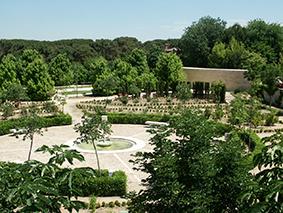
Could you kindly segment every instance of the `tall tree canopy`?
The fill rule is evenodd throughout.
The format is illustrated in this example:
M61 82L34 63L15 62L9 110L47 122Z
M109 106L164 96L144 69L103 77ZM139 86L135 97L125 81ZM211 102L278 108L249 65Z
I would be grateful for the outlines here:
M73 74L72 65L69 60L66 54L59 54L54 58L52 59L49 65L49 73L56 86L69 85L73 82Z
M225 22L219 18L216 19L209 16L205 17L202 17L199 21L194 23L186 29L185 33L181 36L182 54L182 58L185 66L193 66L208 67L208 56L216 41L220 42L223 38L226 22Z
M177 85L184 80L182 64L182 62L178 56L176 54L172 53L162 53L159 57L157 63L155 71L155 74L158 81L158 87L157 89L160 95L161 94L165 93L167 96L169 92L169 89L172 89L175 93Z

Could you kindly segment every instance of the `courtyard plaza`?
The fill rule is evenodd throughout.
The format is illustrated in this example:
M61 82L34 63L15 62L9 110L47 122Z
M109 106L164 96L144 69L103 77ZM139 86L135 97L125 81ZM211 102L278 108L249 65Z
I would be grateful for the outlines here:
M144 145L141 149L133 151L115 152L114 151L107 153L99 153L100 165L102 169L107 169L110 171L122 170L127 174L128 180L128 191L138 191L142 188L141 184L141 180L147 176L141 172L133 170L134 165L128 161L134 158L131 156L137 152L135 151L152 151L152 146L148 143L151 136L147 131L147 126L143 125L136 125L114 124L112 126L112 136L123 136L137 139L143 141ZM73 119L73 124L66 126L51 127L43 131L43 136L35 135L33 151L42 146L43 145L49 145L47 146L64 144L68 142L73 141L80 135L74 131L75 124L79 123L83 114L80 110L76 108L76 104L81 101L92 100L95 98L84 97L82 98L69 98L64 108L64 112L70 114ZM29 141L23 141L21 135L19 138L9 135L0 136L0 161L7 161L20 163L26 161L30 144ZM97 168L95 154L91 153L81 152L85 159L83 162L75 161L73 167L88 167ZM31 158L33 160L38 160L43 162L47 161L49 156L45 154L33 152Z

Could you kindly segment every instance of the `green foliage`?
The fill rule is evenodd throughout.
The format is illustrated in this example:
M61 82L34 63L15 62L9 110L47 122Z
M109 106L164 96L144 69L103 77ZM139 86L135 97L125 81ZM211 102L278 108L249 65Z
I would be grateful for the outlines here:
M235 98L231 103L230 105L229 116L229 122L234 125L240 125L238 126L244 125L248 125L251 127L256 127L263 124L264 122L264 118L260 110L261 110L261 104L259 100L255 98L250 97L248 94L242 93L244 94L237 94Z
M17 78L17 71L19 64L17 60L13 55L9 54L5 56L2 59L0 66L0 80L1 90L4 90L12 84L20 83L19 82Z
M78 210L85 207L84 203L71 198L76 190L73 187L73 182L72 178L74 173L72 169L61 169L59 166L68 159L68 162L72 162L76 159L80 161L84 160L83 156L74 150L65 150L68 146L63 145L59 146L55 145L50 148L46 146L37 150L37 152L47 150L51 155L51 159L46 164L38 161L27 161L22 164L11 164L9 163L0 165L0 169L1 177L5 179L5 182L1 182L0 187L1 191L0 200L0 208L1 212L10 212L16 209L20 212L61 212L62 207L71 212L73 210L79 211ZM67 178L68 184L65 185L67 189L62 196L59 189L61 185ZM63 156L62 160L57 160Z
M209 65L210 67L229 68L242 68L245 61L247 57L248 53L243 44L239 42L233 37L230 41L228 46L227 46L223 43L222 42L216 43L212 49L211 53L209 56Z
M214 102L219 103L225 103L225 98L226 88L225 84L221 81L216 81L218 82L213 82L211 88L211 94L212 92Z
M139 84L141 85L139 85L141 89L142 89L146 92L146 96L149 97L151 93L152 92L156 89L157 79L155 75L153 74L155 73L149 72L143 72L139 77Z
M73 180L74 188L78 190L75 195L84 197L93 195L98 196L122 196L126 195L127 191L127 177L123 171L117 171L113 172L112 176L109 176L109 172L101 169L101 175L98 170L94 170L90 168L78 168L74 169L74 173ZM60 190L64 195L65 187L68 185L66 180L66 184L62 185ZM91 173L91 176L87 175Z
M149 68L148 66L146 52L141 49L134 49L128 57L127 60L131 65L137 69L138 75L142 75L140 74L145 73L149 72Z
M136 154L136 159L132 162L136 165L136 169L147 173L149 175L142 181L145 188L138 193L132 195L129 207L130 212L228 212L232 212L239 208L240 204L237 199L242 191L246 186L248 178L247 167L242 164L242 150L239 144L239 138L233 135L229 140L225 142L215 141L215 137L219 136L216 130L215 123L208 120L204 117L190 111L186 111L181 115L176 117L171 123L170 127L162 127L150 130L154 135L150 143L155 146L153 152L140 152ZM178 137L175 139L171 139L172 134Z
M167 115L155 114L146 114L128 113L107 113L108 119L110 123L117 124L145 124L146 120L147 121L168 122L171 118L172 116Z
M119 100L122 104L127 105L128 101L129 101L127 96L121 96L123 97L119 97Z
M26 100L29 100L29 97L27 96L25 88L19 83L11 83L13 84L9 84L6 88L1 91L1 99L4 101L9 100L7 101L18 102Z
M48 100L54 93L54 83L50 77L48 73L47 65L41 60L37 60L29 64L25 70L25 72L30 73L30 78L27 78L26 81L27 94L31 100L36 101Z
M53 115L54 116L40 117L41 121L42 119L43 127L58 126L64 125L68 125L72 124L72 118L70 115L66 114L60 113L61 114ZM16 129L25 128L23 127L27 125L26 121L27 122L25 118L23 117L24 118L13 119L2 121L0 121L0 135L2 135L9 134L11 129Z
M185 101L189 100L192 96L191 88L188 84L184 83L181 83L177 85L176 90L176 97L180 100L184 102Z
M243 196L242 200L246 201L246 211L253 212L282 212L283 208L283 204L282 200L283 196L282 191L283 157L283 137L282 133L278 133L263 139L265 146L260 153L257 154L254 158L254 166L258 167L259 171L256 175L255 178L256 183L252 185L246 192Z
M4 119L6 119L14 114L14 108L15 108L13 104L9 102L5 102L1 104L0 108L2 112L2 117L3 115Z
M210 51L213 47L215 43L221 41L224 34L225 27L226 23L219 18L216 19L209 16L199 18L198 22L194 22L191 26L187 27L180 41L182 45L181 49L183 50L182 60L186 66L191 66L208 67L208 58Z
M124 94L122 95L129 94L134 94L134 95L141 92L138 86L138 73L136 68L135 68L130 64L120 59L118 59L114 61L114 67L113 67L115 75L119 76L118 88L118 92Z
M106 70L108 71L105 71L99 75L97 76L96 80L93 84L93 89L92 91L94 95L103 95L107 96L112 95L116 92L119 84L119 79L113 72Z
M49 64L49 68L48 71L51 78L55 83L56 86L69 85L73 82L74 78L72 70L72 65L68 58L66 54L58 54L57 56L53 58Z
M173 92L177 91L176 90L177 85L184 80L183 72L182 67L182 62L178 56L176 54L172 53L164 53L159 56L156 66L155 73L157 80L157 92L161 95L163 94L168 95L169 93L169 89L172 89Z
M260 53L265 59L266 57L267 62L270 63L278 62L280 57L280 53L282 50L283 39L282 34L283 36L283 30L281 25L280 27L280 24L271 23L271 24L265 22L265 21L258 19L249 22L246 28L247 32L247 38L246 42L254 51Z
M278 112L275 110L271 110L270 112L265 114L265 125L267 126L271 126L278 122L279 120L279 119L277 115Z
M89 209L91 209L91 212L95 212L96 210L96 199L97 201L96 196L92 195L94 196L91 196L89 203Z
M100 173L101 173L99 159L96 145L96 141L103 140L105 139L106 135L108 135L112 132L111 127L111 123L107 122L109 121L102 120L102 118L100 114L96 113L97 114L85 114L83 118L82 117L82 122L78 124L76 124L75 129L80 135L76 140L76 143L90 143L92 144L95 151L96 158L97 162L97 166Z

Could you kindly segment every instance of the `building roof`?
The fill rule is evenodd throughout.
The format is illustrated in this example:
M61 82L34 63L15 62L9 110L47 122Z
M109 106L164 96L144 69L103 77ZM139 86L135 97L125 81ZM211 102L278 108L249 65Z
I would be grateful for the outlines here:
M249 70L243 69L233 69L217 68L209 68L193 67L183 67L183 69L192 70L207 71L221 71L230 72L228 71L232 72L231 71L235 72L236 71L241 72L245 72Z

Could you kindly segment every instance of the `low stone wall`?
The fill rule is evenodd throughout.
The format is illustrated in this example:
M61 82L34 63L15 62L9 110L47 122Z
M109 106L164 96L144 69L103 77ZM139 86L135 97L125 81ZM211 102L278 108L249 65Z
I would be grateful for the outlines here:
M183 67L186 81L191 83L196 82L205 82L210 84L210 86L212 82L221 80L225 83L227 92L228 91L233 91L236 89L246 89L250 87L250 84L247 79L244 78L244 73L248 70L240 69L231 69L209 68L205 68L187 67Z

